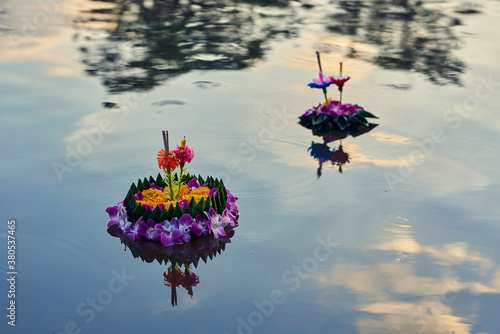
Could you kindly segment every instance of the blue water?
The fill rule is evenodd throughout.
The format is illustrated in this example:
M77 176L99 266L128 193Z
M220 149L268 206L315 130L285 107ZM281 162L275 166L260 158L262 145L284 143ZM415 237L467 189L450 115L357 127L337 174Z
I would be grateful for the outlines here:
M200 333L499 333L500 277L498 201L500 119L498 102L500 46L495 42L500 12L499 1L259 1L59 1L43 8L38 1L0 0L0 132L2 137L0 254L2 333L138 333L145 330ZM161 131L167 129L175 143L185 135L195 154L189 172L220 177L239 199L240 220L233 237L220 254L192 269L200 279L192 297L182 288L177 288L178 306L171 306L171 289L164 285L165 264L144 262L108 233L106 208L122 201L132 181L158 173L155 154L162 148ZM305 86L317 75L316 50L321 51L323 71L337 74L339 61L351 79L344 86L343 101L358 104L379 117L376 128L362 136L341 140L350 160L341 168L324 162L321 177L317 177L318 162L307 152L312 142L323 142L297 123L300 114L323 100L322 92ZM8 219L16 220L16 327L8 325L7 225ZM338 90L329 88L329 97L338 98ZM328 144L331 149L339 148L338 141Z

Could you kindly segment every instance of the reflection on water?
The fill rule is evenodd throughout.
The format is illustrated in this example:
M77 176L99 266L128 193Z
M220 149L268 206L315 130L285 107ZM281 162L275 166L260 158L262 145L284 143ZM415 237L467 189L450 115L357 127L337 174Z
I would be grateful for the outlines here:
M316 275L315 279L323 292L320 297L324 305L330 306L334 304L333 300L341 288L347 290L349 294L356 297L357 302L351 305L354 310L358 311L354 321L357 333L477 333L474 323L477 316L477 306L469 302L471 297L483 294L499 295L500 291L500 269L494 265L487 255L474 250L465 242L444 243L439 245L426 245L415 236L416 221L401 214L392 214L382 219L380 240L366 246L361 258L344 255L332 270ZM373 263L373 255L378 259L377 263Z
M157 262L168 266L168 271L163 273L164 285L171 287L171 302L172 306L177 305L177 288L183 287L192 298L194 294L193 290L200 282L199 277L191 270L192 265L197 268L200 260L206 263L225 250L226 243L230 243L235 232L233 228L229 226L225 228L226 236L220 236L217 239L212 235L206 238L199 238L185 244L166 247L160 243L142 240L133 240L126 235L117 225L113 225L108 228L109 234L120 239L121 243L130 250L134 258L139 258L148 263Z
M134 90L147 90L168 79L193 70L237 70L246 68L264 57L270 40L297 37L300 29L305 29L312 24L321 24L330 35L343 34L353 38L345 56L372 62L383 68L418 72L423 74L435 84L459 84L465 66L462 61L453 56L453 52L460 44L452 29L461 21L422 1L397 0L387 1L335 1L335 5L317 4L311 5L294 2L293 6L286 1L206 1L112 0L108 1L91 1L76 21L77 36L86 42L80 49L87 74L99 77L110 92L117 93ZM367 45L377 46L376 53L367 51ZM331 46L322 41L322 49L327 52Z
M334 158L336 151L335 149L331 150L329 146L325 142L324 144L312 142L308 150L313 158L318 161L319 166L317 170L317 178L321 177L322 173L323 164L330 162L335 165ZM339 172L343 173L342 172L342 165L349 162L348 155L343 152L341 144L338 150L340 150L345 154L345 158L343 159L343 163L339 165Z
M338 167L338 170L341 174L343 171L342 166L349 162L349 154L344 151L341 143L337 149L330 149L326 142L322 143L316 143L312 142L311 146L308 150L313 158L318 161L319 166L317 170L317 178L321 177L322 173L322 168L324 163L330 163L334 166Z
M7 23L8 16L5 14L8 14L6 3L6 0L0 0L0 35L5 32L9 31L10 29Z
M383 68L418 72L423 74L431 81L436 84L460 84L460 74L464 72L465 64L453 55L453 50L459 49L460 41L455 35L452 28L461 24L459 19L446 14L430 1L395 0L387 1L374 1L360 0L348 1L342 0L338 2L343 12L332 14L328 26L329 31L350 36L354 42L347 54L348 57L365 59ZM362 45L375 45L377 49L377 54L370 54L364 53ZM357 47L354 43L360 43L362 47Z
M91 7L85 11L77 22L77 26L81 34L91 42L81 49L87 73L101 77L105 86L112 92L116 93L128 91L149 89L168 79L195 69L222 69L229 70L245 68L264 56L265 42L278 36L289 37L296 35L293 23L294 17L292 10L279 1L262 1L236 2L228 0L224 1L159 1L127 0L125 1L94 1ZM259 7L263 4L282 5L277 7Z
M368 127L358 126L356 132L350 131L333 131L323 136L323 143L318 143L312 142L308 150L313 158L318 161L319 166L317 170L317 178L321 177L322 173L322 168L324 163L330 163L332 165L337 167L339 172L342 173L344 165L350 162L348 153L344 151L344 148L342 144L342 139L346 138L350 135L356 137L368 132L375 128L379 124L371 124ZM330 148L327 144L339 140L340 142L338 148Z
M456 7L445 6L427 14L434 7L451 1L311 1L309 9L294 1L263 6L261 2L199 1L100 1L76 0L89 5L75 24L80 35L81 52L73 53L75 44L57 34L57 47L48 48L52 56L61 53L65 60L37 58L35 51L5 60L3 126L13 143L3 156L10 163L4 175L6 206L30 227L21 232L26 250L20 254L25 273L19 312L36 315L33 321L20 321L22 333L61 332L68 321L75 321L87 332L139 333L146 323L154 330L218 333L236 333L239 318L254 314L254 300L267 300L274 289L288 290L281 275L312 255L316 236L330 234L342 245L290 294L254 333L499 333L496 312L500 298L500 267L498 259L498 210L493 203L499 180L493 145L499 140L494 117L498 102L486 99L448 138L395 192L388 192L383 173L399 167L399 157L409 156L442 120L442 111L474 93L475 79L494 71L494 57L481 49L491 44L476 23L494 26L500 3L495 1L497 12L471 15L466 30L473 36L462 56L484 54L470 69L465 87L432 89L425 76L439 84L460 83L462 67L448 66L456 60L452 20ZM140 244L126 244L125 250L151 264L133 259L115 239L102 234L102 201L121 195L132 177L142 174L157 139L147 131L167 121L200 133L196 139L207 158L199 165L207 172L225 170L227 162L247 158L238 148L273 123L240 106L255 103L289 107L290 123L264 145L231 181L251 217L228 252L208 264L195 265L225 250L225 242L215 252L209 248L163 251L142 249ZM347 138L332 134L328 140L316 136L310 148L309 131L295 124L299 111L316 101L301 79L309 79L313 62L288 61L314 53L317 35L328 55L324 59L339 59L344 45L351 46L349 66L358 72L350 102L361 103L381 118L378 128L359 138ZM104 112L91 112L101 101L97 81L82 78L76 72L82 64L112 92L151 88L192 69L241 69L268 57L272 60L250 71L223 73L204 79L180 80L178 89L224 87L233 80L246 83L226 89L208 90L194 89L204 102L192 103L191 91L177 95L170 85L149 93L127 122L116 122L116 132L105 137L62 184L56 184L52 171L32 177L51 184L19 183L30 166L21 150L36 145L38 154L28 156L42 170L48 170L53 159L63 162L67 137L73 149L89 137L69 137L83 124L87 130L119 109L111 102L103 104ZM110 270L123 268L136 278L90 325L74 309L107 286ZM394 72L383 68L423 73L414 77L416 85L393 85ZM61 65L75 70L72 75L55 78L49 68ZM51 28L32 41L43 45L58 26L51 21ZM231 117L220 118L226 131L215 131L220 110L232 110ZM315 180L317 161L325 169L337 169ZM188 119L174 108L186 104L194 116ZM22 209L27 195L36 197L29 210ZM153 114L162 107L173 107L168 115ZM275 79L283 74L284 86L277 89ZM15 137L16 127L23 126L24 136ZM223 308L225 321L214 321ZM42 245L49 239L54 247ZM381 83L400 90L386 89Z
M192 272L189 266L184 265L184 271L177 265L171 265L168 269L168 271L163 273L164 281L164 285L171 288L171 302L172 306L177 305L177 288L182 287L187 290L188 294L192 298L194 293L192 288L195 287L200 283L199 278L194 272Z

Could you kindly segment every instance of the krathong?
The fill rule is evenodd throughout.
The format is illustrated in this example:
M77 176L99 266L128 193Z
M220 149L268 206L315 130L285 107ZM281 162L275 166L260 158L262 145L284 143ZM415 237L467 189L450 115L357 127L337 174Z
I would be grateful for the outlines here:
M341 140L349 136L356 137L370 131L378 125L369 122L367 118L378 118L357 104L342 103L342 96L344 84L351 78L342 73L344 63L340 62L340 70L338 75L326 76L323 73L319 52L316 52L320 75L319 79L315 79L308 86L312 88L321 88L325 97L325 102L312 107L306 111L299 118L299 124L307 128L312 130L313 135L322 137L324 143L312 143L308 150L313 158L318 161L317 177L319 178L322 174L322 169L325 164L330 164L338 168L339 173L343 173L343 166L350 162L349 154L345 152ZM336 84L340 93L339 100L328 98L327 89L331 84ZM330 148L327 144L339 140L341 142L337 148Z
M236 203L237 197L233 196L221 180L209 176L205 178L188 174L185 165L191 162L195 156L193 150L187 146L185 137L174 150L169 150L168 132L162 131L164 148L159 151L157 158L159 168L163 170L163 175L159 174L156 178L149 177L132 184L124 200L106 210L110 217L108 226L116 226L130 239L134 241L141 240L152 242L161 243L165 246L179 245L189 243L193 239L212 236L216 239L222 236L226 236L226 228L237 226L238 210ZM179 166L179 174L174 172Z
M319 52L316 52L320 72L320 78L312 81L314 82L307 85L313 88L321 88L325 97L325 102L312 107L299 117L299 124L307 128L312 130L313 134L319 136L324 136L336 131L344 132L346 137L348 135L354 136L371 130L377 124L371 124L366 118L379 118L357 105L342 103L342 98L343 86L351 77L342 74L343 63L340 61L340 74L328 77L323 75ZM340 97L338 101L327 97L327 88L331 83L336 84L340 92Z

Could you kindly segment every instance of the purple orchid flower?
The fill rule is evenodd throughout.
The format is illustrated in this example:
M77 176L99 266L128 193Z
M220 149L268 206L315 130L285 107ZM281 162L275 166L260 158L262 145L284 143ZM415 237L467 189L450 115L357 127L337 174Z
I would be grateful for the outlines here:
M172 219L171 223L174 227L174 231L172 232L172 236L176 244L181 244L185 242L189 242L191 239L191 232L194 221L190 214L183 214L179 219L175 218Z
M156 242L160 241L164 246L168 247L174 245L175 243L172 236L173 231L173 227L169 222L165 220L160 224L155 224L155 229L159 232L153 237L153 241L157 241Z
M306 111L301 117L305 117L310 115L313 114L315 115L319 113L317 112L321 110L322 103L321 105L321 102L318 106L314 107L314 106Z
M194 178L190 180L187 184L187 186L188 186L190 190L195 189L200 187L200 184L198 180L196 179L198 178Z
M208 197L214 196L217 192L218 188L214 188L210 189Z
M232 212L236 212L237 210L236 200L238 200L238 198L231 194L228 188L226 188L227 196L226 209Z
M175 217L171 219L170 223L171 233L171 237L174 244L181 244L183 243L183 239L182 238L183 234L180 230L179 232L179 218Z
M154 189L163 191L165 189L158 186L154 183L151 183L150 186L151 189Z
M343 114L347 116L348 116L356 112L362 108L357 105L348 104L344 104L346 105L343 105Z
M168 247L173 245L175 244L173 240L172 236L170 236L166 233L162 232L161 235L161 242L164 246Z
M142 192L140 192L136 193L134 196L133 194L134 199L139 200L143 201L141 200L143 200L143 196Z
M227 220L229 225L233 227L235 227L236 223L236 219L234 215L230 212L232 211L225 209L222 215L222 219L225 220Z
M140 240L141 238L139 231L141 229L145 227L140 227L145 224L141 217L135 222L131 224L131 225L124 229L124 231L128 237L129 236L132 240Z
M182 233L182 237L181 237L184 242L189 242L191 239L191 232L194 221L193 216L192 218L190 214L186 213L181 216L178 221L179 223L178 230Z
M218 214L216 212L213 208L209 208L209 212L205 212L206 215L210 223L211 229L214 234L214 238L216 239L220 236L225 236L226 234L224 230L224 227L228 225L230 222L228 218L226 217L222 217Z
M319 78L317 79L313 79L313 82L308 84L309 87L314 88L326 88L332 84L333 82L331 78L323 75L322 71L319 71Z
M204 237L208 236L210 232L210 229L209 222L200 215L197 215L195 219L191 228L191 232L197 236L201 236L203 234Z
M325 113L328 114L334 118L338 116L343 114L343 107L339 101L330 101L330 103L328 105L325 109Z
M159 233L153 220L149 218L145 224L141 224L139 228L139 235L143 238L147 240L154 240L156 235ZM158 239L158 237L155 238Z
M189 200L185 199L181 199L183 200L178 201L178 203L180 207L181 211L184 207L184 206L189 205L190 201L189 203Z
M123 207L123 202L124 201L120 202L115 206L109 207L105 210L108 214L110 219L108 223L108 227L117 224L122 228L127 227L127 223L126 210L124 206Z
M192 178L187 184L190 190L195 189L202 187L205 187L209 184L207 183L200 185L200 184L197 178Z

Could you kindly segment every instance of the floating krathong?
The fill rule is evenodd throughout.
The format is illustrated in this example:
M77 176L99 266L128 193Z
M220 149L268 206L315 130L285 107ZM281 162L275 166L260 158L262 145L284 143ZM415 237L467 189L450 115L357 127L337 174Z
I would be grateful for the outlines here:
M340 61L340 71L339 75L325 76L322 71L320 56L316 51L320 73L318 79L314 79L308 86L312 88L321 88L325 97L325 102L312 107L299 117L299 124L307 128L312 130L313 135L322 137L324 143L312 143L308 150L313 158L318 161L317 177L319 178L322 174L323 165L329 163L337 168L342 174L344 165L350 162L349 154L345 152L341 140L349 136L356 137L370 131L379 125L368 122L368 118L379 118L357 105L342 103L342 95L344 84L351 78L342 73L343 63ZM340 97L338 101L327 97L327 87L333 84L336 85L340 93ZM336 148L329 148L328 143L340 140L340 145Z
M310 108L304 114L299 117L299 124L311 130L315 136L324 136L336 131L345 133L345 136L349 135L355 136L368 131L378 125L369 122L366 118L379 118L358 105L348 104L342 103L342 98L343 86L351 77L342 74L342 62L340 62L340 74L328 77L323 74L321 64L319 52L316 52L320 71L319 74L319 79L313 79L313 83L307 84L312 88L321 88L324 94L326 101ZM327 87L334 83L338 88L340 92L340 97L338 101L327 97Z
M238 218L237 199L225 186L223 181L209 176L205 178L186 174L185 165L191 162L194 156L193 150L186 146L186 139L181 140L181 145L174 150L169 150L168 137L168 132L163 131L163 138L165 149L160 150L158 154L158 166L163 169L164 175L159 174L156 178L151 176L132 184L124 200L113 206L106 209L110 219L107 226L116 226L129 238L134 241L143 239L152 242L161 243L165 246L179 245L190 242L194 239L212 236L216 239L226 235L225 227L236 227ZM174 172L179 166L179 174Z

